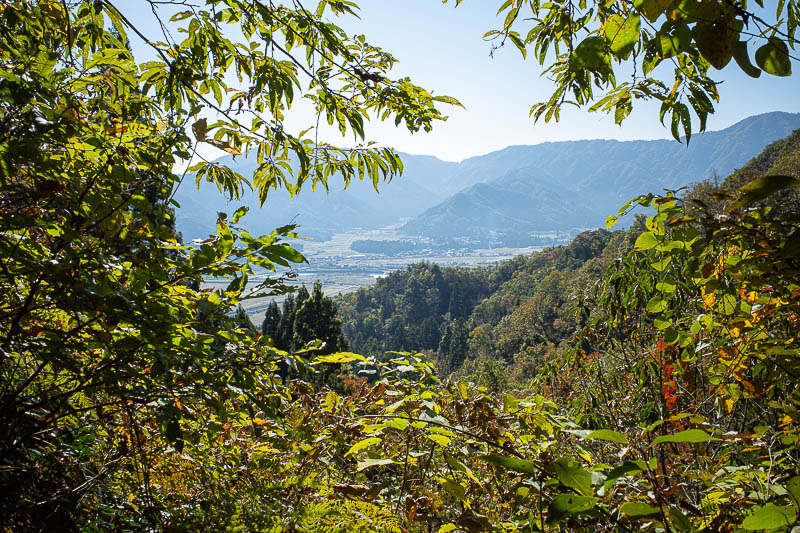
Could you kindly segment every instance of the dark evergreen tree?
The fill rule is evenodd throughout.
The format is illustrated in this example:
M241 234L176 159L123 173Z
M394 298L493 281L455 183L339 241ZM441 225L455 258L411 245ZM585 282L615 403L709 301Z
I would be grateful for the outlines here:
M239 305L236 312L234 321L235 329L239 329L254 337L258 337L258 331L245 310L241 305Z
M281 313L277 303L274 299L269 305L265 314L264 320L262 323L261 334L270 338L275 344L279 340L278 336L281 317Z
M464 321L457 319L452 322L450 339L449 344L449 351L450 368L451 372L460 368L466 359L469 350L468 337L468 331Z
M297 310L295 315L293 345L297 348L301 348L311 341L320 340L324 343L319 353L328 354L349 349L347 341L343 333L341 320L337 317L337 308L332 299L324 296L321 283L317 281L314 285L312 294L310 296L304 286L298 294ZM299 299L305 292L305 298Z
M296 303L294 295L290 294L284 301L282 308L281 315L275 340L277 347L284 350L290 349L292 340L294 335L294 318L296 310Z

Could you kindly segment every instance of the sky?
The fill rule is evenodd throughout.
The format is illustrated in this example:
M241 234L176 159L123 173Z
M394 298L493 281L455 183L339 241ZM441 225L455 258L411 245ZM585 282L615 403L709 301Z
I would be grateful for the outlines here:
M515 48L508 46L490 56L491 44L481 37L502 22L496 15L500 0L466 0L456 9L452 3L442 4L440 0L361 0L361 21L339 21L346 30L365 34L372 43L388 50L398 59L397 74L410 76L416 83L437 94L444 94L458 98L467 109L447 108L448 121L435 127L433 132L411 135L390 125L372 126L374 139L408 153L434 155L442 159L454 161L490 152L511 145L537 144L542 142L600 138L624 140L670 138L670 132L658 120L659 103L640 105L621 126L615 125L612 117L599 113L589 113L587 109L563 109L561 122L535 123L528 115L531 106L550 97L553 85L540 75L542 69L534 59L524 60ZM764 74L758 79L749 78L734 65L716 73L720 86L720 101L707 125L708 130L723 129L750 116L772 111L800 112L800 65L795 63L795 76L780 78Z
M340 18L333 21L351 34L365 34L369 42L391 52L399 62L392 74L394 78L407 76L434 94L452 96L461 101L467 109L444 105L442 109L449 119L436 124L432 132L409 133L404 127L396 128L392 120L385 122L371 121L366 129L368 139L406 153L432 155L448 161L458 161L514 145L527 145L545 142L587 139L611 139L624 140L670 138L670 132L658 120L659 103L637 103L633 112L620 127L615 125L612 117L585 109L563 108L560 122L534 122L528 115L531 106L549 97L554 86L540 75L542 68L533 59L524 60L518 51L510 46L498 50L490 57L492 45L481 37L500 23L495 13L501 0L465 0L459 7L436 0L359 0L360 18ZM758 79L751 79L734 66L715 72L721 98L708 122L707 130L722 129L750 116L772 111L800 112L800 65L795 63L796 74L785 79L764 74ZM288 130L297 132L314 124L313 115L301 109L287 121ZM133 9L134 20L144 22L150 18L145 2L136 0L122 10ZM331 129L320 134L321 139L338 144L352 144L352 138L343 139Z

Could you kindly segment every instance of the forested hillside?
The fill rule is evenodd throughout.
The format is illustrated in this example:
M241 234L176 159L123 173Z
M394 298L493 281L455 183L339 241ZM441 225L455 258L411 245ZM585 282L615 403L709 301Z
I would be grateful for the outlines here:
M526 257L518 257L495 266L470 269L440 267L434 264L416 264L378 280L375 285L337 298L344 329L356 352L379 357L392 350L422 351L428 355L442 378L450 374L496 388L523 387L540 371L546 361L560 355L583 323L575 319L575 306L584 293L601 279L612 262L620 260L631 251L638 236L647 229L641 217L626 231L598 229L579 234L569 245L546 249ZM699 181L682 193L686 197L719 207L725 195L766 174L800 175L800 129L788 137L776 141L745 165L717 184L712 180ZM794 188L773 195L770 200L775 209L798 209L798 193Z
M465 268L443 268L433 264L416 264L380 279L372 286L338 297L338 303L345 330L355 352L381 357L389 350L423 351L435 361L442 376L460 369L465 360L480 357L491 359L514 367L515 378L528 380L542 363L546 354L558 349L559 345L574 334L576 324L570 317L569 309L576 296L598 279L611 261L627 252L643 227L640 222L633 230L611 232L602 229L581 233L567 246L546 249L526 258L521 256L493 267Z

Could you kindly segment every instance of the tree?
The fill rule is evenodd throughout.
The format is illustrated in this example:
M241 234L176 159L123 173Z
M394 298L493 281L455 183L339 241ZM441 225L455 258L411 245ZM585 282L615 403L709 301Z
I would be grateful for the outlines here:
M493 50L511 42L525 58L530 53L556 87L548 100L535 104L529 112L537 120L558 120L563 105L590 106L590 111L613 112L618 125L630 114L635 100L656 100L661 102L660 117L662 123L669 114L672 135L678 140L685 134L688 142L691 135L691 110L698 117L701 132L719 97L713 70L721 70L733 60L742 71L755 79L764 73L777 76L791 76L793 62L798 60L795 35L800 17L800 1L791 0L774 4L741 0L695 0L585 1L561 0L543 3L536 0L509 0L502 3L498 14L503 14L502 25L484 36L494 40ZM450 0L458 5L464 0Z
M200 466L193 474L211 483L211 471L224 465L215 437L230 420L252 417L257 405L265 417L276 404L262 403L267 392L282 394L272 377L279 355L249 335L233 334L236 307L245 299L284 292L283 278L269 278L254 288L248 283L254 266L275 270L305 260L281 239L294 235L292 225L254 237L237 226L246 209L217 220L217 234L196 245L181 245L172 228L172 195L190 171L236 201L247 187L254 187L263 203L269 192L283 186L293 196L305 185L327 187L330 175L380 182L403 169L394 151L366 143L365 121L371 116L393 120L414 132L444 118L433 104L455 100L433 96L407 79L391 79L392 56L359 37L350 37L327 18L355 13L356 5L340 0L321 0L311 12L298 4L211 0L204 9L181 2L147 1L152 25L136 27L126 6L109 1L19 0L0 4L0 253L0 452L5 466L0 473L0 515L7 529L158 529L172 527L178 509L169 503L177 496L157 491L148 481L157 467L169 479L179 462L159 459L171 453L186 453ZM297 96L309 100L321 118L363 143L350 150L317 141L314 130L293 134L285 124ZM219 163L202 161L180 176L172 172L176 162L188 162L201 142L235 155L253 153L260 166L248 179ZM126 45L129 39L146 47L153 60L137 62ZM207 278L228 279L228 287L200 291L200 283ZM245 500L228 500L227 516L249 511Z
M294 320L294 346L300 348L313 341L318 340L323 343L318 353L329 354L349 349L348 343L342 331L342 324L337 315L336 305L331 298L324 296L321 283L316 280L311 294L298 302Z
M277 339L278 329L281 317L281 313L276 301L272 300L268 306L264 320L262 323L261 334L268 337L274 341Z

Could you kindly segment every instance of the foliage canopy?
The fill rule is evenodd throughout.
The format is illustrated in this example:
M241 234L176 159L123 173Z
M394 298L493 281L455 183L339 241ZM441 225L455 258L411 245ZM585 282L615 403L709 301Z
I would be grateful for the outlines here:
M677 140L691 137L691 109L700 121L700 131L704 131L707 118L719 98L714 70L721 70L733 61L747 75L757 79L763 72L775 76L791 76L793 62L798 60L796 33L800 16L800 4L795 0L770 3L759 0L631 0L558 0L543 3L538 0L506 0L498 7L502 22L499 28L488 32L484 37L497 43L497 47L510 43L526 57L530 54L556 86L550 98L533 106L529 112L535 119L558 120L563 105L590 106L590 111L613 112L618 125L630 114L635 100L656 100L661 102L660 117L662 124L669 115L672 135ZM464 0L450 0L459 5Z

